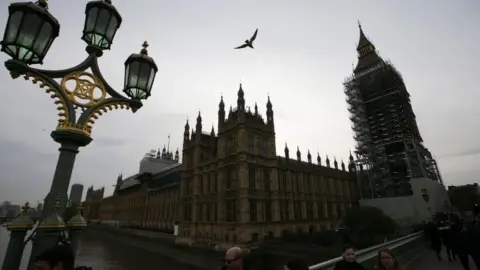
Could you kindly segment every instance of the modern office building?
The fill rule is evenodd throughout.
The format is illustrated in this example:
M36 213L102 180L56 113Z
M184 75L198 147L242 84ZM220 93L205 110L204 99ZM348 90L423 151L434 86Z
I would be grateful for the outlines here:
M73 184L71 187L69 200L70 204L74 204L77 205L81 203L83 194L83 190L84 188L82 184L80 184L76 183L78 184Z

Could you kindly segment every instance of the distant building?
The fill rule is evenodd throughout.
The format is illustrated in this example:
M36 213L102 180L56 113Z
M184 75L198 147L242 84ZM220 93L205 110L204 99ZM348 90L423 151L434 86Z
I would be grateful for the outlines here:
M93 185L87 189L86 198L83 204L84 211L83 209L83 215L86 220L94 220L98 218L98 214L100 206L100 202L101 203L104 196L104 191L105 191L104 187L100 188L101 189L94 190L94 189Z
M73 184L71 187L69 200L70 202L70 204L76 204L76 205L80 204L82 199L84 186L81 184Z
M43 204L42 203L38 203L37 207L37 211L40 212L42 212L43 208Z
M471 184L456 186L448 186L448 194L451 202L453 206L455 206L458 210L462 212L466 212L471 211L475 204L480 204L480 192L478 183L473 183L475 184Z
M7 212L6 217L9 218L14 218L18 216L21 212L21 206L19 205L9 205L7 208Z
M179 153L178 148L174 157L172 152L164 146L161 152L159 148L156 154L154 149L147 153L140 163L139 174L146 173L150 173L154 174L163 170L179 162Z
M1 205L0 203L0 218L13 218L17 217L20 213L21 212L21 208L20 205L16 205L10 204L12 203L8 201L4 201Z
M161 230L172 233L176 222L179 218L180 180L182 164L176 163L161 171L154 173L141 173L133 175L125 179L117 179L117 186L113 195L102 200L99 209L98 216L92 218L105 222L117 222L122 225L136 228Z
M0 218L5 218L7 217L8 209L8 207L12 204L8 201L5 201L0 204Z

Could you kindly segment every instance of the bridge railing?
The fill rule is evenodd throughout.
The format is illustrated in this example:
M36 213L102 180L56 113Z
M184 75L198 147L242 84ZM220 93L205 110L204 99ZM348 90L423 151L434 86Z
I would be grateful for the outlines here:
M402 237L398 238L388 242L383 243L360 250L356 251L356 260L361 263L371 259L377 256L379 250L383 248L387 248L391 250L411 243L419 238L423 237L423 232L418 232ZM320 270L333 269L336 263L344 259L340 256L335 258L313 265L308 268L311 270ZM439 229L442 230L448 229L448 227L444 227Z

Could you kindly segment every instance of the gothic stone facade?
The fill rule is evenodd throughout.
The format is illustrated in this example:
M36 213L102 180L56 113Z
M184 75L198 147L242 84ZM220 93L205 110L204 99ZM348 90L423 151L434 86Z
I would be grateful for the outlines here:
M83 217L84 216L86 220L91 221L96 220L99 218L99 214L100 208L104 195L104 189L103 187L99 189L95 190L93 186L92 186L87 189L86 199L83 203L84 211Z
M179 163L175 163L170 166L155 174L147 173L136 174L122 180L122 176L118 176L116 187L113 195L102 200L99 209L98 219L101 221L113 221L118 222L123 226L136 228L158 230L172 232L175 224L178 219L177 214L178 212L180 172L183 165Z
M259 240L266 236L278 237L287 232L316 232L341 226L341 220L348 208L358 203L358 191L352 157L347 171L342 161L340 170L336 160L332 169L327 156L327 166L322 166L319 156L316 164L312 164L310 152L306 162L301 161L300 153L297 149L297 159L290 159L287 147L285 151L285 157L278 157L276 151L274 120L272 105L269 98L267 104L266 121L261 117L256 104L253 112L245 107L244 92L240 84L236 109L230 108L227 118L223 98L219 104L218 119L218 134L212 129L210 134L202 132L202 119L199 112L195 129L190 132L189 122L185 125L183 152L183 170L181 180L181 219L179 236L186 241L208 241L242 243Z

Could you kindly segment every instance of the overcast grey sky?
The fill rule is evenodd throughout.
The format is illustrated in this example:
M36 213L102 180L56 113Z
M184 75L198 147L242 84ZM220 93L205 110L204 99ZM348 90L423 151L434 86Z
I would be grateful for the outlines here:
M478 182L480 170L478 164L480 149L479 107L480 91L477 80L479 75L480 2L476 0L451 1L447 0L398 1L318 0L202 0L113 0L124 19L111 48L100 60L100 65L109 83L118 89L122 88L124 63L129 54L139 51L145 38L150 43L149 52L159 67L152 95L139 112L116 111L106 114L98 121L93 131L94 142L79 152L71 183L106 187L106 193L110 194L117 175L137 173L139 161L149 149L163 147L171 133L171 148L181 147L183 128L187 116L194 120L200 108L204 121L204 129L209 131L217 118L218 103L222 92L227 106L235 103L238 84L243 83L247 105L259 104L259 108L265 112L266 94L270 94L275 114L277 152L282 155L285 141L293 148L299 144L304 159L308 150L346 159L353 142L342 83L356 61L356 45L358 38L357 18L362 22L363 28L385 59L391 60L404 76L425 144L436 156L447 185ZM42 89L22 79L12 80L5 68L0 68L1 93L0 106L1 122L0 139L0 199L16 202L41 200L48 191L57 159L58 145L48 136L57 123L55 106ZM50 10L61 24L61 30L44 62L44 68L65 68L77 64L85 57L84 42L80 39L84 21L85 0L51 0ZM255 50L232 50L252 34L259 27ZM1 29L5 25L9 0L0 4ZM8 56L1 54L0 61L6 61Z

